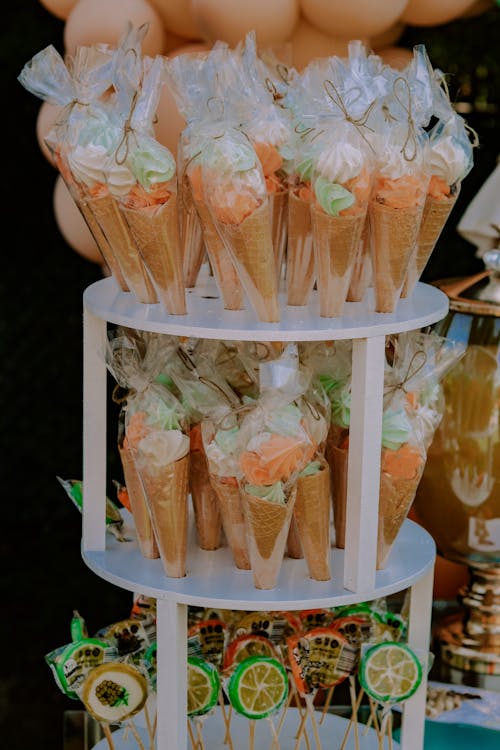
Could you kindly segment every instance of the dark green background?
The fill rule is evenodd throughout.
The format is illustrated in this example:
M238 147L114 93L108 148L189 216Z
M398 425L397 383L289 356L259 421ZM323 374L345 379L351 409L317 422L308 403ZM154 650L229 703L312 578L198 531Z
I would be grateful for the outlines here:
M87 286L102 277L98 266L86 261L66 245L55 223L52 201L56 172L45 159L36 143L35 124L41 101L25 91L16 79L25 63L49 43L62 52L63 23L49 14L37 0L15 0L3 8L0 29L0 73L2 82L3 172L1 181L4 234L0 247L1 445L2 488L0 521L2 628L0 667L0 747L10 750L63 750L63 711L82 707L59 692L43 655L70 640L69 625L74 607L85 617L92 635L98 628L128 616L132 595L107 584L88 570L80 558L81 519L55 478L82 478L82 293ZM431 29L408 29L400 43L410 47L423 41L434 66L452 74L450 88L453 98L480 108L466 118L479 134L482 146L475 152L475 167L463 183L462 191L445 230L424 275L424 281L482 270L482 262L474 257L475 248L458 236L455 227L463 211L494 167L499 150L498 106L500 97L499 49L500 45L500 8L479 17ZM113 423L109 428L110 479L121 477L113 448L115 436Z

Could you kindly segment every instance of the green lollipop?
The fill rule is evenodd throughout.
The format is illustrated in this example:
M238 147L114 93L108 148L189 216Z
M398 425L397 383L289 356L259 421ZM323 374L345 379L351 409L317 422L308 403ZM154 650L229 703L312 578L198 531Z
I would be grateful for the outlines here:
M288 677L285 669L279 661L272 657L260 656L252 656L240 662L231 676L228 686L228 693L230 701L236 711L250 719L263 719L274 713L282 706L288 695Z
M220 681L219 674L216 667L210 662L198 657L190 656L188 658L187 683L187 701L188 705L187 712L189 717L200 716L206 714L214 707L218 700L220 688Z

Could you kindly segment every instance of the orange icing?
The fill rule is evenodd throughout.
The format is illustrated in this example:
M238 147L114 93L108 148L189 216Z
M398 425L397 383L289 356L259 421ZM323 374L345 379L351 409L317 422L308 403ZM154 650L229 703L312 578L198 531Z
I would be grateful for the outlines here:
M257 155L261 163L265 178L278 171L282 167L283 161L282 157L276 147L270 143L256 142L254 146Z
M261 203L253 194L240 192L237 191L229 185L221 183L213 187L212 193L213 209L216 219L222 223L227 224L239 224L256 210Z
M141 184L134 185L129 192L124 201L125 207L136 209L165 204L169 200L171 193L167 186L168 183L164 182L152 186L148 192Z
M265 177L266 188L268 193L272 193L276 192L283 191L283 184L276 175L272 174Z
M311 183L307 183L300 187L297 192L297 197L302 200L306 202L312 202L314 196L312 190Z
M428 189L428 195L438 200L443 199L449 197L451 191L450 187L446 181L436 175L432 175L430 181Z
M88 192L91 197L96 198L104 197L109 195L109 190L106 184L98 182L93 186L87 188Z
M309 443L305 443L293 437L272 434L270 438L259 446L259 452L249 451L244 452L240 458L240 466L246 479L250 484L267 486L279 481L287 481L294 472L300 470L310 461L316 447Z
M129 444L132 449L136 448L138 444L150 431L145 421L146 419L146 413L142 411L137 411L130 418L126 430L126 438Z
M203 183L202 176L202 170L200 165L195 165L189 172L189 179L191 186L193 197L196 201L203 201L204 197Z
M365 167L357 177L353 178L345 183L343 187L355 196L355 204L347 209L340 211L340 215L352 215L360 213L364 211L370 195L371 184L370 173Z
M386 449L382 450L381 463L381 470L396 479L411 479L415 477L422 463L422 457L419 451L405 443L401 447L394 451Z
M121 485L117 490L117 496L119 501L128 511L132 513L129 494L127 489L125 485ZM125 437L123 442L123 446L127 449L128 445Z
M409 404L412 408L416 409L418 405L418 396L416 392L408 392L406 395L406 399Z
M391 179L382 177L378 177L375 184L375 196L377 201L392 208L399 209L414 207L421 202L422 190L422 181L411 175L407 175L396 179Z

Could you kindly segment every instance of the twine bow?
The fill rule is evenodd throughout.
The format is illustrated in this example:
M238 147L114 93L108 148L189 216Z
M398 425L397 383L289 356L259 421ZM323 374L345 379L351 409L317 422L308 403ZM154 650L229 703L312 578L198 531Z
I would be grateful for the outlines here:
M367 125L368 119L375 104L375 99L370 103L363 114L356 118L352 116L349 112L342 96L338 89L332 81L328 79L323 82L323 85L326 93L333 103L339 108L343 115L345 120L355 126L361 136L373 151L373 147L363 131L363 128L373 133L373 129ZM362 92L358 89L352 89L347 93L358 92L358 97L354 101L360 98Z
M393 93L396 100L406 113L407 117L408 130L406 138L402 148L401 152L406 160L411 162L417 157L417 136L415 123L413 117L412 109L411 88L405 77L400 76L394 81L393 88ZM405 89L405 94L407 94L407 103L400 97L397 91L397 86L400 82ZM409 148L413 149L410 151L406 150Z
M393 395L396 391L401 390L406 394L407 392L405 387L408 382L420 372L427 362L427 355L423 349L419 349L413 353L407 368L406 374L404 376L400 381L389 386L384 391L384 399L389 396Z

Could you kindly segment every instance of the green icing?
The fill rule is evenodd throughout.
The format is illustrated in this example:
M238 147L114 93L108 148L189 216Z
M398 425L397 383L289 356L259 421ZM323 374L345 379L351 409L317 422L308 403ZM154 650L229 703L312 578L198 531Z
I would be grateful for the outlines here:
M325 178L320 176L314 181L314 192L319 203L326 213L332 216L336 216L342 211L352 206L355 202L355 198L353 194L340 185L329 181Z
M218 446L223 452L224 454L229 455L235 450L237 437L239 430L238 426L234 426L233 428L227 429L222 429L218 430L215 436L215 441Z
M343 428L349 428L350 422L351 392L346 388L342 388L337 390L331 399L331 413L332 421L337 425Z
M175 408L169 406L164 402L159 399L155 402L155 408L149 411L147 423L154 425L160 429L165 430L177 430L181 429L180 420L180 415Z
M321 471L322 467L321 463L318 461L313 461L306 466L300 473L300 476L305 476L303 477L315 475Z
M300 428L300 424L303 415L300 409L294 404L289 404L266 416L266 427L271 432L285 436L296 435Z
M383 447L392 450L396 450L402 445L407 442L411 431L411 426L407 416L403 410L396 411L388 409L383 413L382 424L382 443Z
M328 396L333 395L334 395L329 393L336 390L344 385L346 381L339 379L335 378L330 375L323 374L319 376L319 380L322 387L325 392Z
M277 481L274 485L266 486L246 485L244 490L248 493L276 504L285 505L286 503L286 499L282 483Z
M311 157L304 159L297 164L296 168L296 172L302 181L307 182L311 181L312 177L313 167L313 161Z
M172 179L176 172L176 161L168 149L157 142L153 139L143 139L130 154L127 163L131 171L135 178L146 190L150 190L155 184L159 183L166 182Z

